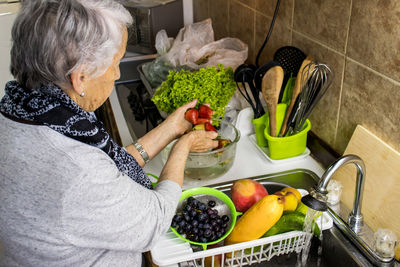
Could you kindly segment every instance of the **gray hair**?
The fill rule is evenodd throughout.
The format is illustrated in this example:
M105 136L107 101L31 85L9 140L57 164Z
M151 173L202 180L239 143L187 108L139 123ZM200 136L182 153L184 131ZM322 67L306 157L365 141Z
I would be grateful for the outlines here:
M111 64L114 56L120 47L122 40L122 31L125 26L129 26L132 22L132 18L129 12L118 2L111 0L24 0L22 4L21 10L16 19L12 29L12 35L13 45L11 51L11 73L20 84L28 88L38 88L41 84L54 83L60 85L71 85L70 73L80 67L93 77L101 75Z

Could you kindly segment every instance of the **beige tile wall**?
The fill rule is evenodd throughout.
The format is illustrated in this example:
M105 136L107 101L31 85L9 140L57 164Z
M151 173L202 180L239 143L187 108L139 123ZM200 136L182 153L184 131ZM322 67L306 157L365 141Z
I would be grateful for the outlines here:
M394 148L400 151L400 9L400 1L396 0L282 0L272 35L260 58L260 64L270 61L277 48L287 45L293 45L314 56L318 61L326 63L333 69L335 76L333 84L311 114L312 131L329 144L333 149L342 154L357 124L361 124ZM227 36L240 38L249 45L248 63L255 63L255 58L260 47L264 40L270 25L277 0L194 0L194 20L198 21L212 17L216 40Z

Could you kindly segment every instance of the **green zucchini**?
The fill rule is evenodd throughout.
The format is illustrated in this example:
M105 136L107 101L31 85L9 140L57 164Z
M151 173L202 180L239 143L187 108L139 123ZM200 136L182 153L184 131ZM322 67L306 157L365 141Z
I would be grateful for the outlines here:
M266 237L291 231L302 231L305 219L305 215L299 212L294 211L292 212L287 212L283 215L282 216L275 225L270 228L262 237ZM320 230L317 224L314 223L315 227L314 228L314 235L318 237L319 237L320 233Z

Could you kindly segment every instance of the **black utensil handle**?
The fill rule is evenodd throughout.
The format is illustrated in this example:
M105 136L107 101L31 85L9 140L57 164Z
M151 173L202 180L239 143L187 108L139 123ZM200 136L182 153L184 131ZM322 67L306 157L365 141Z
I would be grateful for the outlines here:
M295 126L296 120L297 117L301 106L300 95L296 98L296 99L292 110L289 116L287 126L285 131L282 136L286 136L288 133L291 134L289 131L290 128L292 132L293 131Z
M251 107L253 111L255 118L261 116L258 113L258 111L254 105L248 93L244 82L242 82L243 90L244 90L246 94L244 94L240 88L239 84L236 82L238 90L243 97L248 103Z

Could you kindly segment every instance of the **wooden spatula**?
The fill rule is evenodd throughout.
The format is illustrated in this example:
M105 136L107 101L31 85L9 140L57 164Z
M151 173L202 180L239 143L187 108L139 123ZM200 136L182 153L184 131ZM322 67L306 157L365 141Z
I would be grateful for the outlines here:
M288 121L290 114L292 111L296 100L298 96L302 89L301 87L302 81L301 82L302 77L302 73L306 66L310 63L314 61L314 60L311 56L307 56L305 60L302 63L296 78L290 103L285 115L285 116L280 132L281 137L285 133ZM310 69L309 74L313 71Z
M281 66L276 66L269 69L264 75L262 81L262 93L264 97L265 102L266 102L269 115L270 135L275 136L277 135L276 126L276 110L278 102L280 92L283 81L284 76L284 72Z

